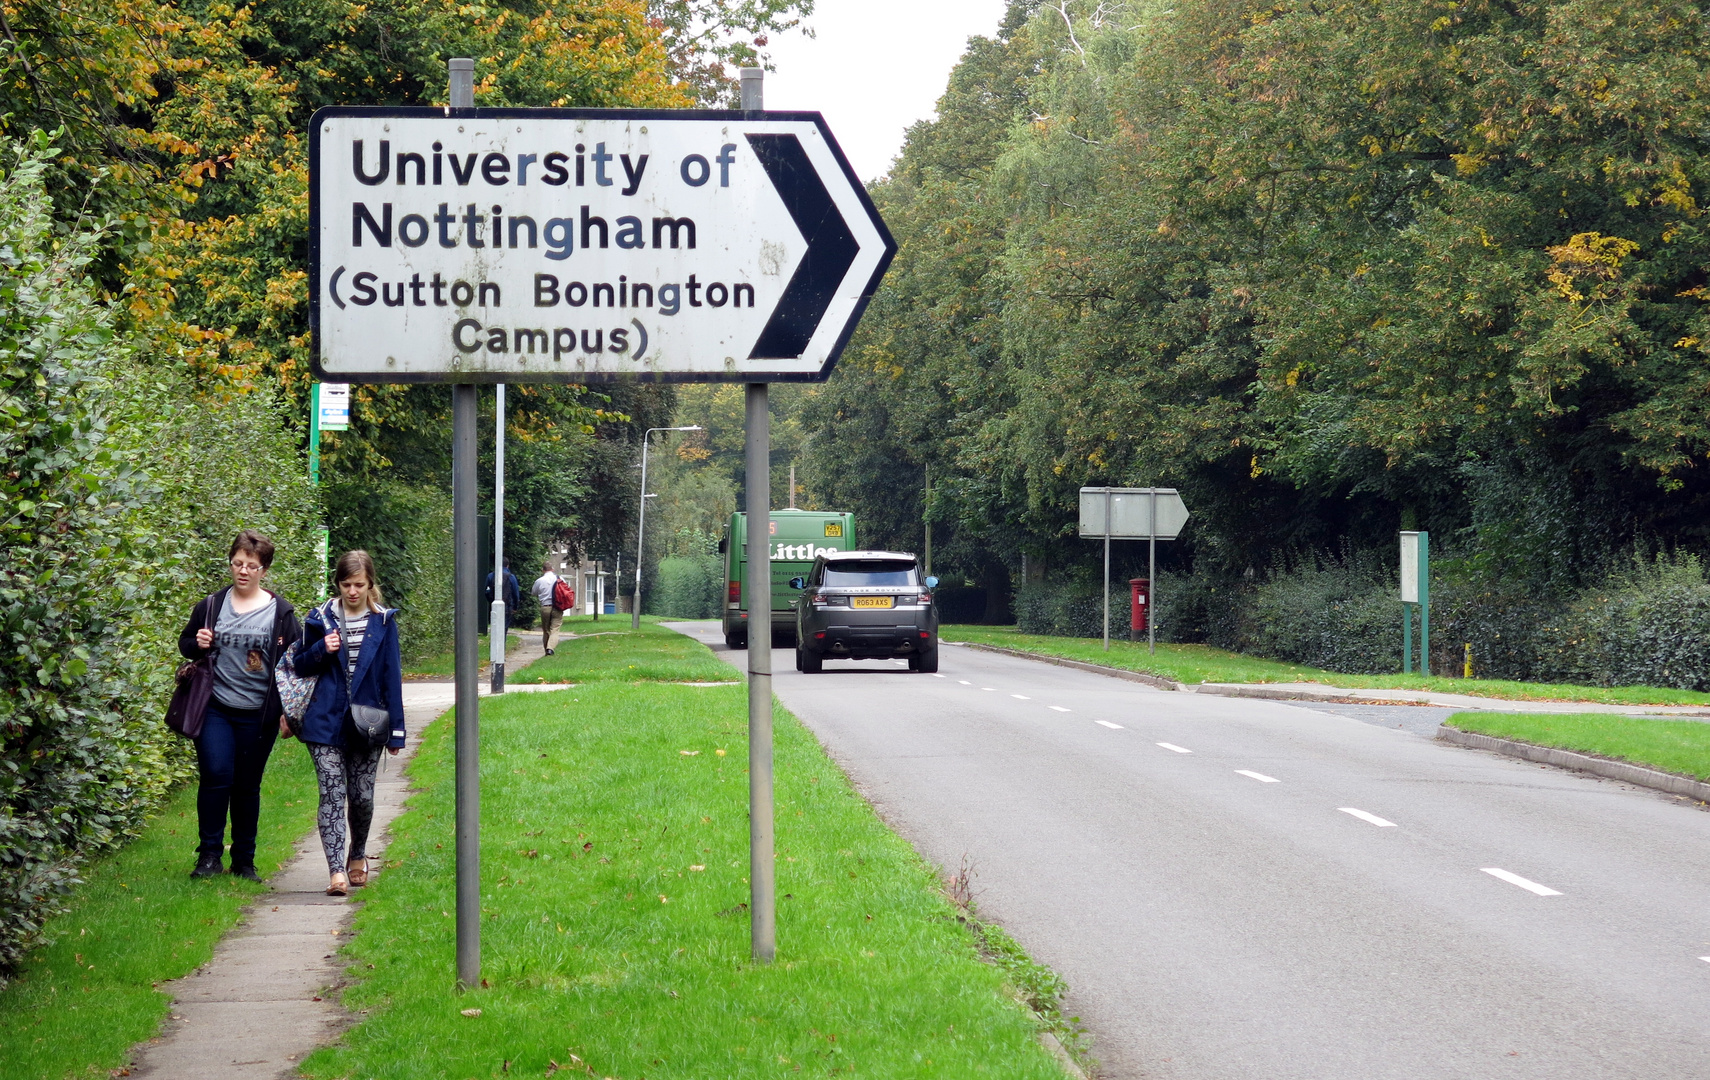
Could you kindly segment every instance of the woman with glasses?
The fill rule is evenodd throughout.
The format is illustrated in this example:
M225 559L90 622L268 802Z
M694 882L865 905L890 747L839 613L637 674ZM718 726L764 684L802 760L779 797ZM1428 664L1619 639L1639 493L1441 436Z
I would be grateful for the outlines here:
M201 733L195 740L200 782L198 793L199 857L191 876L198 878L220 874L228 810L231 824L231 874L259 882L255 859L262 776L277 736L287 730L272 672L287 647L298 639L300 629L291 603L261 587L276 550L269 537L247 528L236 536L227 555L232 584L197 603L180 637L180 653L193 660L212 653L213 686Z

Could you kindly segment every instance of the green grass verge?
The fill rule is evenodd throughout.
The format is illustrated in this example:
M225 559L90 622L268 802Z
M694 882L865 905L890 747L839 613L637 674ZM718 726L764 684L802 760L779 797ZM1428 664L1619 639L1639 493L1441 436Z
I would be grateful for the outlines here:
M408 678L452 678L455 673L455 654L452 649L406 664L403 668L403 677ZM489 664L489 635L480 635L478 639L479 664L481 672L487 671ZM508 633L506 639L508 651L516 648L520 642L519 633Z
M365 1012L363 1023L301 1066L311 1077L454 1078L551 1075L554 1062L580 1075L658 1080L852 1074L888 1078L1062 1078L1061 1069L1036 1040L1040 1021L1009 994L1001 968L980 961L975 939L922 859L881 823L797 719L776 709L778 961L765 967L749 961L745 689L606 680L555 693L512 695L482 703L482 931L485 989L454 994L452 725L449 714L429 728L410 773L419 790L392 832L386 867L357 916L346 1005Z
M89 866L67 912L51 920L46 930L56 941L32 954L0 995L0 1076L10 1080L45 1080L102 1075L127 1063L131 1046L158 1034L170 1001L155 985L187 974L210 959L214 944L234 925L241 908L266 888L229 876L193 881L187 876L197 857L196 789L193 784L178 791L132 843ZM257 865L266 877L291 856L293 843L313 826L317 796L313 765L298 743L282 740L275 748L265 777Z
M1454 714L1446 722L1462 730L1562 749L1599 755L1710 781L1710 724L1697 721L1642 718L1600 713L1523 714L1476 711Z
M695 641L646 619L638 630L631 631L627 615L620 621L609 615L596 623L590 615L566 620L566 631L583 636L561 639L553 656L541 657L506 680L515 683L585 683L601 681L726 682L739 678L737 672Z
M1461 679L1421 675L1353 675L1243 655L1204 645L1159 644L1154 657L1144 644L1112 639L1109 653L1103 650L1102 640L1020 634L1014 628L958 625L942 627L942 640L981 643L1156 675L1189 685L1204 682L1229 683L1315 682L1343 688L1420 690L1475 695L1501 699L1644 705L1710 705L1710 693L1641 686L1607 688L1483 679Z

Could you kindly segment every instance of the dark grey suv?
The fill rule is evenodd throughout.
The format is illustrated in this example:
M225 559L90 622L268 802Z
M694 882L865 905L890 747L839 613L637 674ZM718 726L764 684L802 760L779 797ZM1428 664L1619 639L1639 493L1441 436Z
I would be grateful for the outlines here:
M938 669L938 615L930 591L938 582L933 576L922 581L914 554L879 551L829 552L818 557L807 577L792 579L791 586L803 592L797 603L797 670L810 673L821 672L825 659L907 658L910 670L931 673Z

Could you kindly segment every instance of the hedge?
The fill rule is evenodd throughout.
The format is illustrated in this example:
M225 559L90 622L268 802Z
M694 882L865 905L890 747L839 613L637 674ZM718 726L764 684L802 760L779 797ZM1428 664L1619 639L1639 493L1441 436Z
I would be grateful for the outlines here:
M1451 559L1432 587L1432 671L1460 675L1469 644L1477 677L1600 686L1643 685L1710 691L1710 585L1697 558L1637 557L1598 587L1564 597L1512 584L1462 578ZM1393 569L1357 560L1326 560L1302 566L1278 567L1261 580L1160 574L1154 610L1159 641L1210 644L1248 654L1354 674L1380 674L1400 671L1401 607ZM1073 582L1029 583L1017 596L1018 629L1030 633L1096 637L1103 631L1098 591ZM1112 631L1126 633L1127 595L1112 591Z
M13 166L0 176L0 458L8 463L0 478L0 701L0 980L41 937L44 920L60 908L84 861L129 839L170 788L195 773L190 746L164 728L161 718L177 656L176 639L194 599L223 582L227 545L235 530L252 525L271 534L280 547L268 584L294 600L312 597L321 574L311 532L320 515L295 436L270 395L232 381L197 387L177 357L147 357L115 328L114 313L97 296L86 272L103 234L99 228L55 226L43 176L58 151L38 134L31 144L1 148ZM186 838L186 871L195 853Z

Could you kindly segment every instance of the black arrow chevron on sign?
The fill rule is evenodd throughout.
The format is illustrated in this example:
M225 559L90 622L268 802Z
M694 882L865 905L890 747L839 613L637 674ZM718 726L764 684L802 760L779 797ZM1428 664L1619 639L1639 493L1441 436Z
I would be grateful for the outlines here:
M749 359L793 359L802 356L859 252L860 247L795 134L750 134L746 137L807 244L806 252L751 352Z

